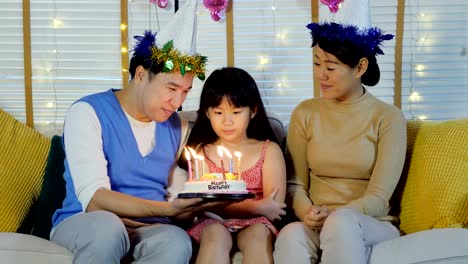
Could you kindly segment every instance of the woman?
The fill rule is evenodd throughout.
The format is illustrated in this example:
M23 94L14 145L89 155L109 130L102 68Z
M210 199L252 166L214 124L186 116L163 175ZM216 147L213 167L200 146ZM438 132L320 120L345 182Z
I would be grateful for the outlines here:
M280 233L276 243L274 257L276 263L367 263L371 245L400 236L398 229L391 224L392 217L388 216L389 208L389 200L397 184L403 167L406 148L406 121L400 110L379 100L367 91L362 85L375 86L381 77L376 58L376 54L384 54L379 46L385 40L392 39L393 35L384 35L377 27L360 31L357 27L332 23L308 24L313 40L312 45L315 49L314 64L314 75L320 82L322 97L304 101L293 112L289 128L287 140L289 194L295 214L302 221L289 224Z

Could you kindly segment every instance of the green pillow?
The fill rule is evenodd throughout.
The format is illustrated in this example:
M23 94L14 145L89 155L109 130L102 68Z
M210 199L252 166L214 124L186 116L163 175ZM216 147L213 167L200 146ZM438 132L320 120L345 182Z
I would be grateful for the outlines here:
M33 228L31 234L45 239L49 239L52 225L52 216L56 210L62 207L62 203L65 197L66 191L65 186L65 182L63 178L64 169L64 163L65 155L62 143L62 138L59 136L54 136L52 139L50 150L48 157L42 189L38 202L37 202Z

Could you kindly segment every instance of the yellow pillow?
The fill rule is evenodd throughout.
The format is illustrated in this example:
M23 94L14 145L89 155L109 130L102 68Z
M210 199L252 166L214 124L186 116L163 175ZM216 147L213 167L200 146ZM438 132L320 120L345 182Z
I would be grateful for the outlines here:
M408 177L401 200L400 229L406 234L435 228L454 227L467 227L468 223L468 118L450 121L440 122L424 122L419 129L414 146Z
M16 232L18 228L27 215L33 203L38 199L41 189L46 162L50 145L50 139L42 135L31 128L15 120L12 116L0 109L0 232Z

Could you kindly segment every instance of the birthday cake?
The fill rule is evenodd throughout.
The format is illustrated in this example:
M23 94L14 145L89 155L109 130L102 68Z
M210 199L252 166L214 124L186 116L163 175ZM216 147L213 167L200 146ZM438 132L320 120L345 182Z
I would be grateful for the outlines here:
M181 193L203 193L216 194L220 193L225 194L247 194L246 183L242 180L238 180L236 176L232 173L209 173L202 176L200 180L196 180L188 181L184 183L184 188Z

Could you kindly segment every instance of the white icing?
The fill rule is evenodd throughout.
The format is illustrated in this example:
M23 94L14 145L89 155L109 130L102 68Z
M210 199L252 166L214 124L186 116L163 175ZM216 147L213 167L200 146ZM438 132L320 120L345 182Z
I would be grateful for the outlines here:
M180 193L248 193L245 182L241 180L207 180L203 181L197 181L185 182L183 191Z

